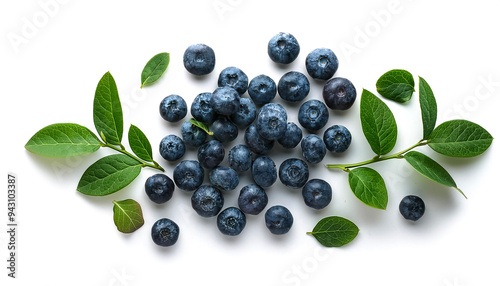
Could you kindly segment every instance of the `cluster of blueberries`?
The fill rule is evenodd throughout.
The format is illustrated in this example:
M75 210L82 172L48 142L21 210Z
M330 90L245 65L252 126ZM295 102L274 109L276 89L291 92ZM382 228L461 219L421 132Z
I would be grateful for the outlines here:
M150 199L157 203L164 203L171 198L175 187L193 193L191 199L193 209L202 217L217 217L217 226L221 233L232 236L240 234L245 227L247 215L257 215L265 209L268 203L268 198L264 189L274 184L278 177L285 186L297 189L302 188L302 195L306 206L321 210L331 202L333 188L323 179L309 179L308 164L316 164L322 161L328 150L337 153L344 152L351 144L351 134L345 126L334 125L326 129L322 138L314 133L327 125L329 114L328 108L335 110L346 110L352 106L356 98L356 89L348 79L338 77L332 78L338 68L338 60L331 49L315 49L307 55L306 62L307 73L314 79L326 81L323 90L323 101L312 99L301 104L298 114L299 125L312 133L304 136L300 127L293 122L288 122L287 112L283 106L272 101L278 93L283 100L290 102L302 102L311 90L309 80L303 73L291 71L283 75L277 85L269 76L259 75L249 81L247 76L240 68L228 67L221 71L216 91L198 94L191 105L191 114L195 120L210 126L214 138L208 138L208 134L190 121L183 122L180 136L168 135L161 140L159 151L164 160L173 161L181 159L186 151L186 145L198 148L197 160L184 160L177 164L173 172L173 180L164 174L157 174L148 178L145 184L145 190ZM215 66L215 54L212 48L203 44L189 46L184 54L184 67L192 74L201 76L211 73ZM279 64L289 64L297 58L300 48L296 38L288 33L280 33L271 38L268 44L268 52L270 59ZM293 225L293 216L285 206L275 205L265 211L265 223L270 232L278 235L287 233ZM157 220L152 229L152 237L155 243L162 246L170 246L176 242L179 234L179 226L168 218ZM159 107L161 117L170 122L178 122L187 115L188 107L183 98L177 95L171 95L163 99ZM223 191L232 191L239 185L239 173L250 171L255 183L242 187L238 199L238 207L229 207L223 210L224 200ZM287 159L277 168L272 158L267 155L276 142L287 150L300 145L304 159L294 158ZM234 146L229 150L228 157L229 166L220 166L226 154L224 144L237 138L239 129L244 129L244 144ZM206 169L209 173L210 184L203 184ZM250 97L242 97L246 91Z

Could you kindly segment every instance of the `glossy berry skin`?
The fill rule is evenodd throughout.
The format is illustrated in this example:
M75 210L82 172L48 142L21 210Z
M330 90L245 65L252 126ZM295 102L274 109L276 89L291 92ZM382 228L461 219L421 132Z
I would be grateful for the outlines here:
M241 210L246 214L257 215L264 210L268 203L268 197L264 189L255 184L251 184L242 188L239 195L238 200L238 205Z
M266 226L272 234L279 235L288 233L291 228L293 224L293 217L290 211L286 207L279 205L275 205L268 209L265 214L265 220Z
M320 163L326 155L326 147L322 139L318 136L314 134L309 134L302 139L301 144L302 154L305 159L308 163L315 164Z
M211 105L211 101L212 93L208 92L204 92L206 93L201 93L196 96L192 103L191 108L191 114L196 120L207 124L211 124L216 118L216 114Z
M253 178L255 183L261 187L266 188L264 187L269 187L274 184L277 179L277 171L276 166L274 162L270 157L266 156L260 156L255 159L252 165L252 169L251 170Z
M237 112L239 109L240 104L239 101L240 96L236 90L227 86L217 88L213 93L211 97L210 104L215 113L222 115L228 116Z
M246 225L246 217L244 213L239 209L235 207L229 207L220 212L217 218L217 226L219 230L222 234L230 236L234 236L238 235L242 232Z
M350 108L354 104L356 97L356 90L352 82L347 79L341 77L337 77L329 80L325 83L323 90L323 97L324 101L328 107L334 110L346 110Z
M248 86L248 78L246 74L240 69L235 67L227 67L219 73L218 84L219 87L223 87L227 86L235 89L238 93L240 95L244 94L247 90Z
M306 58L306 62L305 63L307 72L312 78L320 80L328 80L334 75L338 68L339 63L338 59L333 51L329 49L325 48L320 48L314 50L310 52Z
M207 185L202 185L195 191L191 197L191 203L193 208L200 216L205 217L213 217L217 215L221 210L224 203L224 199L222 194L219 189L213 186Z
M424 215L425 211L425 206L424 202L420 197L413 195L408 195L402 199L399 205L399 208L400 212L405 219L413 221L417 221L418 220Z
M185 117L187 113L187 107L186 103L183 98L178 95L170 95L166 97L161 101L159 109L161 117L165 120L169 122L175 122L179 121Z
M174 182L170 178L164 174L156 174L151 176L146 180L145 185L145 191L150 200L158 204L164 203L171 199L175 188Z
M306 76L302 73L295 71L290 71L283 75L280 79L278 83L278 93L282 99L291 102L297 102L301 101L306 98L309 93L310 89L310 83Z
M181 162L174 168L173 175L174 181L177 186L181 189L185 191L193 191L197 189L203 182L204 176L204 170L198 162L194 160L186 160Z
M250 81L248 89L248 93L251 98L255 104L259 105L263 105L272 101L275 97L277 92L277 88L276 84L273 79L266 75L259 75L254 78Z
M188 47L185 51L183 56L183 60L184 66L189 73L199 76L206 75L210 73L214 70L215 64L215 54L212 48L204 44L196 44Z
M314 132L318 131L326 125L328 121L329 117L329 113L328 109L324 103L318 100L313 99L308 101L304 102L301 106L298 113L298 120L302 127L303 127L309 131Z
M285 133L282 137L277 140L279 144L283 147L287 149L292 149L296 147L301 141L303 136L302 130L296 124L292 122L288 122L287 124L287 128Z
M231 121L237 126L240 128L245 128L247 127L255 121L257 114L257 110L256 106L250 98L242 97L239 101L240 105L239 110L235 113L231 115L230 116Z
M285 186L293 188L301 188L308 181L309 175L309 170L308 166L306 162L300 159L295 158L291 158L282 162L279 169L279 176L280 180Z
M181 158L185 153L185 145L181 138L175 135L168 135L162 139L160 143L159 150L160 154L165 160L170 161L175 161Z
M344 126L340 125L334 125L325 130L323 137L323 140L327 149L332 152L341 153L347 150L351 143L352 138L350 133L348 129Z
M187 121L182 124L181 129L181 134L183 142L188 146L197 147L201 146L206 140L207 136L206 132L200 128L194 125L191 122Z
M332 199L332 189L329 183L321 179L312 179L307 182L302 189L302 196L306 205L312 208L317 209L322 209L326 207L330 203Z
M274 140L269 140L264 138L258 133L257 128L255 124L251 124L245 131L244 138L245 144L251 151L258 155L262 155L267 153L273 148L274 144Z
M210 128L210 131L214 133L213 134L214 138L223 143L230 142L234 140L238 135L238 127L224 116L219 116L212 124Z
M280 32L271 38L268 44L268 54L272 61L281 64L289 64L293 62L298 56L300 51L300 47L298 41L292 34Z
M229 191L233 190L238 186L239 182L239 178L238 174L234 169L224 166L218 166L210 171L209 175L209 179L212 184L217 187L225 191Z
M173 221L167 218L163 218L158 220L154 223L152 227L151 232L152 239L155 244L159 246L166 247L174 245L177 241L179 236L180 230L178 225Z
M280 138L285 134L287 126L287 114L285 109L280 104L274 103L268 103L261 107L256 121L256 125L258 133L264 138L268 140L276 140Z
M229 152L228 159L230 167L236 171L237 172L244 172L250 169L252 164L252 153L250 149L245 145L237 145L233 147L232 147Z
M198 161L202 167L207 169L211 169L219 165L223 161L225 154L225 150L223 144L219 141L215 139L208 141L201 146L198 150L198 154L197 155Z

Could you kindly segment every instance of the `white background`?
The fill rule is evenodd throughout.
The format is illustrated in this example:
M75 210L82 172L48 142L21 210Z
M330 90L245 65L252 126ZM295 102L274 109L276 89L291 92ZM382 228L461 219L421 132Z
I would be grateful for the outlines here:
M356 199L347 185L347 173L328 170L321 165L311 166L311 177L321 177L331 183L334 191L331 206L318 212L304 206L299 190L286 189L279 181L268 190L269 206L281 203L290 209L295 219L292 230L285 236L272 236L265 227L263 215L247 217L247 227L239 237L225 237L217 231L215 218L205 219L195 214L190 205L190 194L176 189L172 200L162 206L154 205L144 193L144 181L156 171L146 168L128 188L110 196L98 198L83 196L75 190L78 180L88 166L112 150L101 150L91 155L68 159L49 159L30 154L22 147L34 133L46 125L58 122L74 122L94 129L92 118L93 95L98 81L109 70L117 83L124 111L125 137L130 123L139 126L150 139L157 159L170 177L175 164L164 161L157 152L160 139L169 134L179 134L180 124L169 124L159 117L158 104L166 96L177 92L190 104L196 94L215 89L218 73L227 66L238 66L251 78L265 73L277 81L289 69L305 72L304 61L308 52L319 47L330 47L339 57L340 66L336 76L350 78L360 94L363 87L375 92L375 81L389 69L402 68L426 79L434 91L439 109L438 123L455 118L474 120L498 138L500 80L498 35L500 3L496 1L477 1L464 5L457 1L266 1L232 0L176 1L4 1L0 4L2 109L1 113L1 175L13 172L18 175L18 280L6 278L7 236L3 226L0 235L0 281L7 281L7 285L188 285L228 285L310 285L322 283L333 285L500 285L497 260L500 254L498 223L499 196L494 161L498 156L496 140L484 156L468 159L446 158L425 147L418 149L438 161L449 171L469 199L464 199L458 192L429 181L407 167L403 161L387 161L372 166L385 178L389 194L387 211L371 209ZM311 230L319 219L332 215L344 216L361 228L358 236L349 246L333 249L324 248L304 232ZM373 155L360 129L359 100L346 112L330 112L329 125L343 124L351 130L354 138L350 149L339 157L329 153L322 163L349 163L369 159ZM416 93L409 103L402 105L386 101L395 115L398 125L398 140L394 151L402 150L420 140L422 131L418 98ZM112 200L135 199L142 205L146 225L128 236L117 231L112 220ZM186 47L195 43L205 43L215 50L217 60L214 72L203 78L192 77L183 67L182 55ZM279 31L291 32L298 40L302 48L298 60L283 69L272 63L267 54L267 41ZM146 62L158 52L171 52L171 63L162 79L152 86L140 90L140 74ZM180 225L181 233L176 245L169 248L156 247L150 237L151 225L161 217L171 218ZM406 222L397 211L399 202L406 194L418 194L428 206L424 217L416 223ZM225 206L235 206L239 189L251 181L250 174L245 173L237 190L226 194ZM277 146L272 154L278 166L286 157L301 157L299 147L292 154ZM322 82L312 81L309 98L321 98ZM0 221L6 221L6 195L3 191L0 200ZM291 120L296 120L297 105L286 104ZM196 158L192 149L184 158ZM242 142L242 134L229 146Z

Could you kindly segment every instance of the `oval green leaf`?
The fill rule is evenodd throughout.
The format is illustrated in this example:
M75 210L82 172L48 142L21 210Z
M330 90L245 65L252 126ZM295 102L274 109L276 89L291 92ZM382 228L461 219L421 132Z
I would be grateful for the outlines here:
M198 127L204 131L209 135L213 135L213 132L210 132L208 126L202 122L196 120L192 118L189 121L189 122Z
M44 127L32 136L25 146L26 149L38 155L49 157L65 157L76 156L96 152L100 147L100 142L97 136L84 126L72 123L57 123Z
M108 71L101 79L98 84L95 93L93 111L94 124L98 133L105 142L116 145L121 145L121 142L123 134L123 114L116 84L111 74Z
M118 231L125 233L131 233L135 231L144 225L144 221L143 216L142 209L139 203L131 199L120 201L113 201L113 219Z
M388 201L388 196L386 187L385 183L383 179L378 172L370 168L366 167L361 167L349 171L348 181L351 189L357 198L367 205L374 208L381 209L386 209Z
M116 192L122 189L132 182L139 174L141 170L140 162L126 155L120 154L115 154L102 158L94 163L84 172L78 184L77 190L85 195L96 196L105 196Z
M168 67L170 59L169 53L159 53L149 60L145 66L141 74L141 87L152 84L160 78Z
M379 94L388 99L401 103L407 102L411 99L412 95L415 90L414 88L415 84L412 74L405 70L398 69L394 69L387 72L380 77L376 84L376 87Z
M152 162L153 160L152 148L150 143L148 139L144 133L137 127L133 125L131 125L129 130L128 137L129 144L133 152L140 158L147 161Z
M397 126L393 114L387 105L370 91L363 89L360 105L360 113L362 128L364 134L374 153L380 155L386 154L394 148L397 138Z
M446 156L457 157L472 157L480 155L488 149L492 142L493 138L490 133L478 124L465 120L451 120L441 124L433 130L428 139L428 145L435 151Z
M318 242L327 247L339 247L347 244L353 240L358 235L359 229L355 224L348 220L344 218L336 216L332 216L321 219L314 228L312 232L307 232L307 234L311 234L316 238Z
M423 126L423 139L428 139L433 130L434 130L437 118L437 104L433 93L429 85L423 78L419 77L419 99L421 110L421 114Z

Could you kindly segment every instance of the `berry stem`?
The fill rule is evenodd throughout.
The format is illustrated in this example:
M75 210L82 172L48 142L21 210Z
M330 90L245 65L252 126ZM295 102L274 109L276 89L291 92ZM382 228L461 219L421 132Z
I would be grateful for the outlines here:
M120 144L121 147L119 148L106 142L105 144L101 142L100 146L104 147L107 147L117 151L130 157L136 160L141 163L141 167L149 167L165 172L164 168L160 166L157 162L153 160L153 164L147 162L142 160L134 155L127 151L126 151L124 146Z

